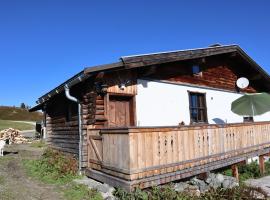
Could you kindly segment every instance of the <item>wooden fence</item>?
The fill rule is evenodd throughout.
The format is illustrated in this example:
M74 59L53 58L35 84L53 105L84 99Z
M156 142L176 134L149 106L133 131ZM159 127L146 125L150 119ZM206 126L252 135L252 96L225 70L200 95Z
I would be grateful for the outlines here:
M124 128L96 130L88 129L88 167L125 180L130 181L135 185L142 187L163 183L193 175L202 172L227 166L244 160L249 157L261 154L269 153L268 149L270 146L270 122L261 122L259 123L247 123L219 125L186 126L178 127L170 127Z

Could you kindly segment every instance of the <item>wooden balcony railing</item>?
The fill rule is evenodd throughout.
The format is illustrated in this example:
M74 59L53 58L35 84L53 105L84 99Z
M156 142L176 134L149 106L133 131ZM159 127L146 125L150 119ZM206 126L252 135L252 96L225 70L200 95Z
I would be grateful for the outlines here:
M269 153L270 143L270 122L260 122L256 123L247 123L216 125L203 125L175 127L150 127L122 128L95 130L88 129L88 167L92 169L98 170L110 175L130 181L135 185L137 184L141 187L146 187L154 181L168 182L174 180L197 174L204 171L207 171L223 167L242 161L253 156Z

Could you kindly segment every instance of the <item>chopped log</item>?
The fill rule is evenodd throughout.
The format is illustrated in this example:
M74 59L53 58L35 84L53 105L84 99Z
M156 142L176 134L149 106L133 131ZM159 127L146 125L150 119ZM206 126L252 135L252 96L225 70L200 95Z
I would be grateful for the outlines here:
M9 139L10 144L18 144L25 143L29 142L28 139L24 138L20 133L20 131L12 128L8 128L10 129L7 129L0 131L0 140L4 140Z

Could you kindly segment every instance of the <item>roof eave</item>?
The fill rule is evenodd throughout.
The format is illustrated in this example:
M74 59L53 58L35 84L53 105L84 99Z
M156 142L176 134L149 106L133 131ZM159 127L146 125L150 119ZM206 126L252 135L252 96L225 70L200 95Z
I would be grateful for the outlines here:
M44 109L43 108L44 103L40 103L42 104L39 104L27 110L30 112L34 112L40 110Z

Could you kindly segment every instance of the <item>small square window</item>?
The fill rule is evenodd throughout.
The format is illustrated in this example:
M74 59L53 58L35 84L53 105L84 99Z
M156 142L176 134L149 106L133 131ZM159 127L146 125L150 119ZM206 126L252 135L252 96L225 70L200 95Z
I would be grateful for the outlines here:
M252 116L245 116L247 117L243 117L243 121L246 122L254 122L254 120Z
M193 65L192 68L192 73L195 74L199 73L200 71L200 67L197 65Z
M192 68L192 74L195 76L202 76L202 73L199 65L193 65Z

